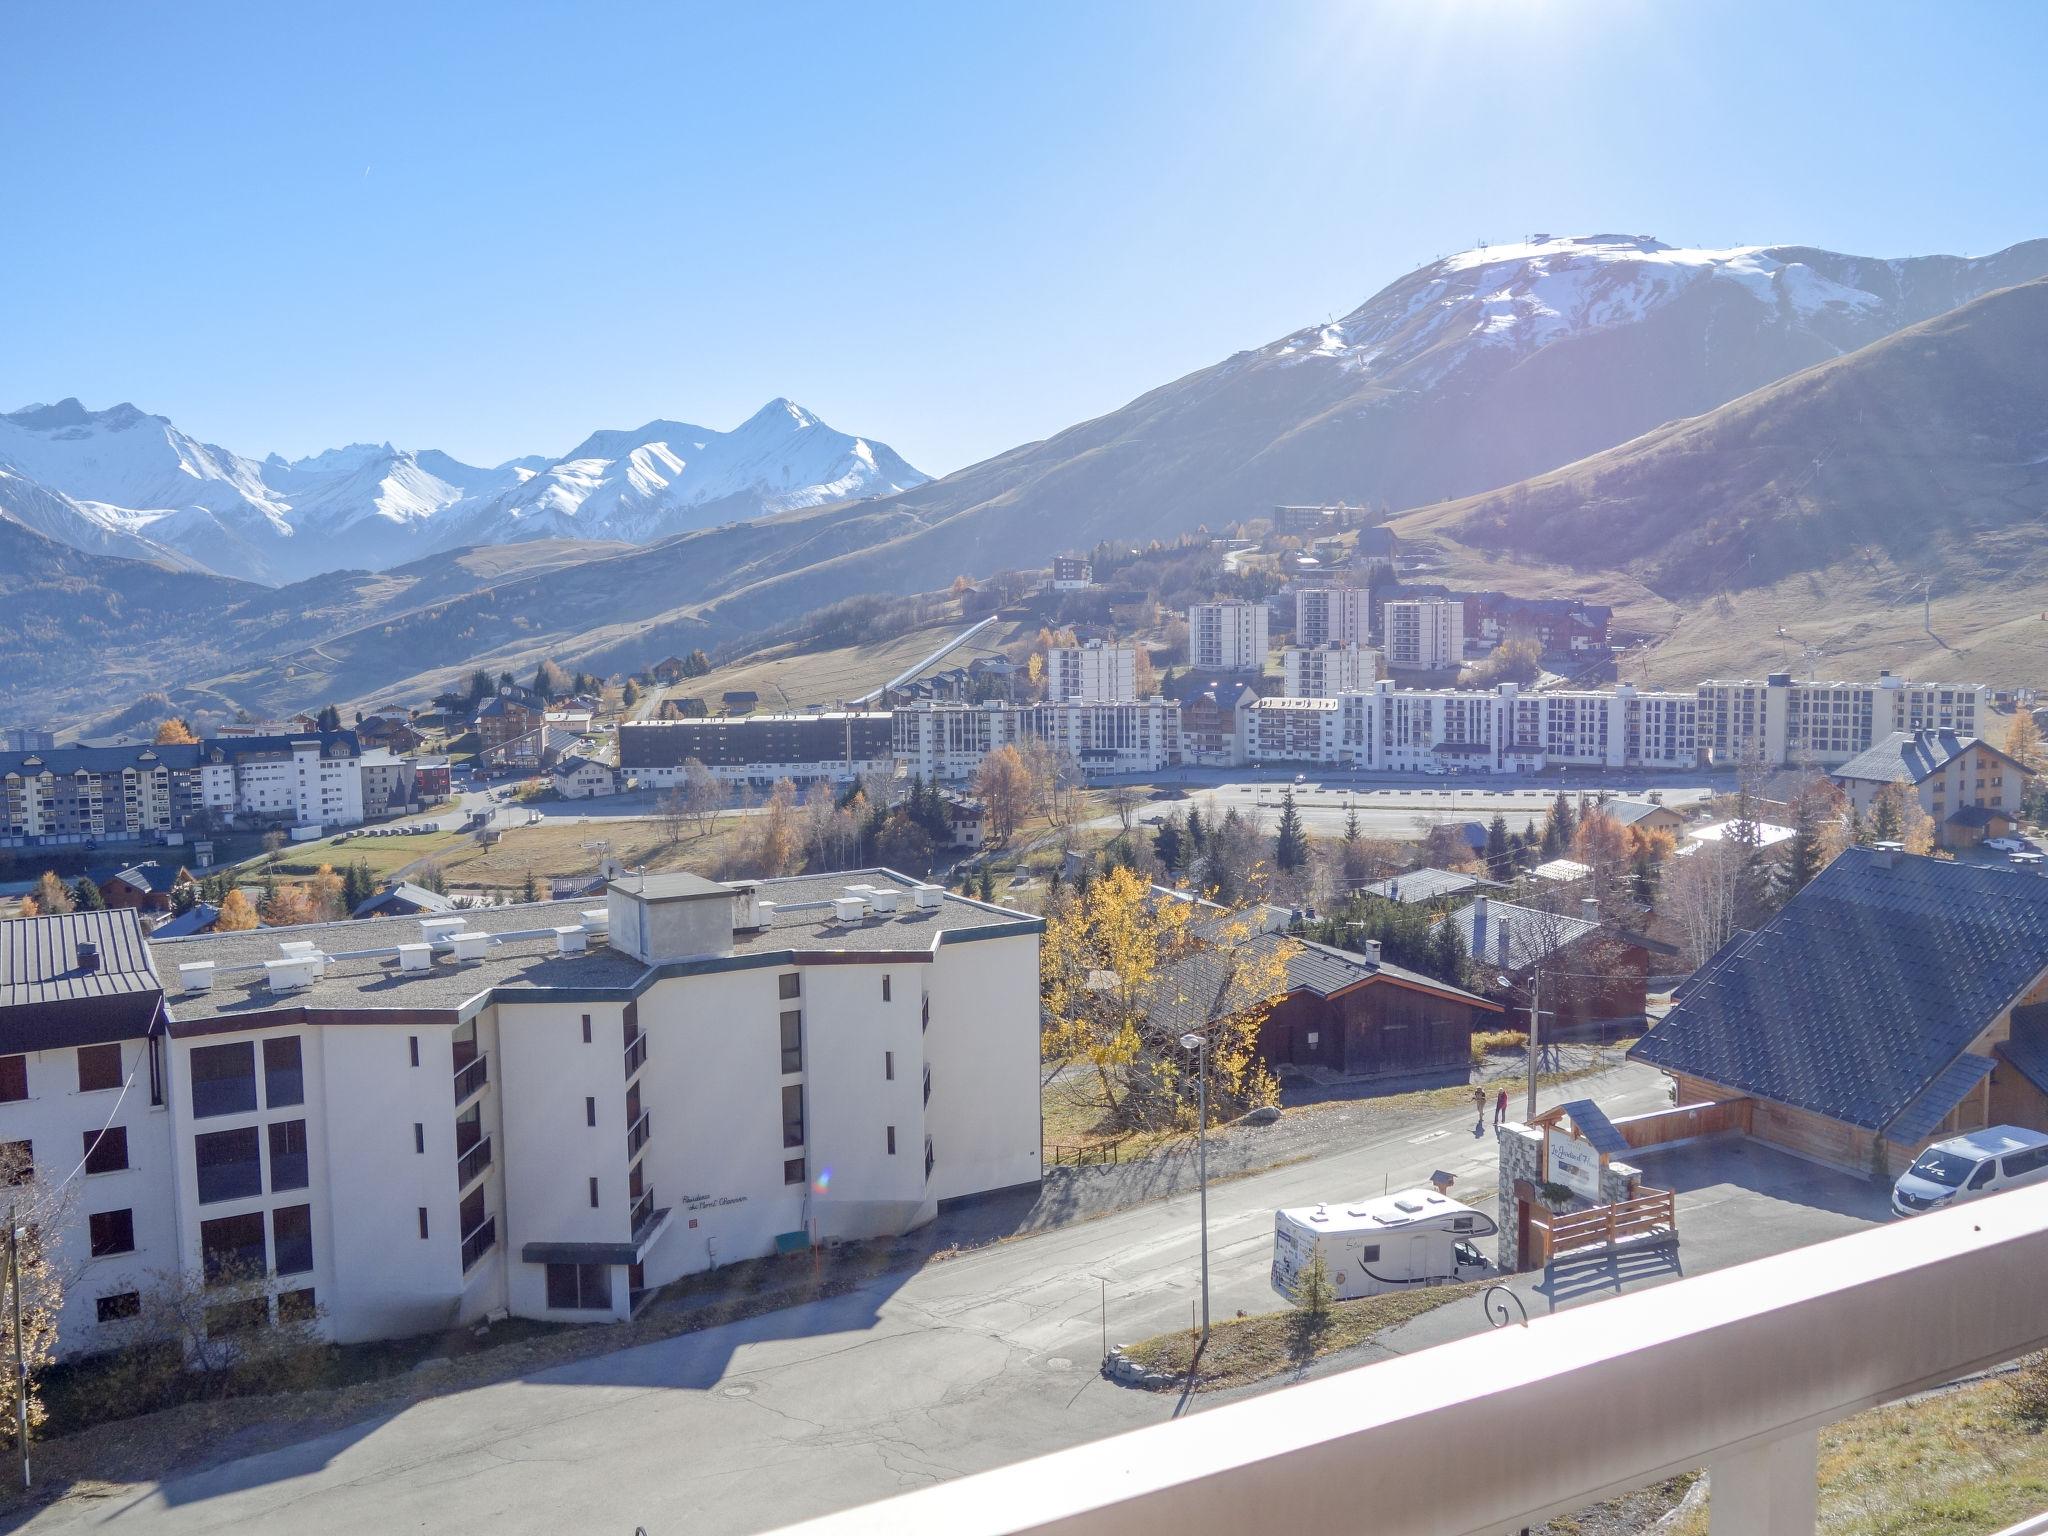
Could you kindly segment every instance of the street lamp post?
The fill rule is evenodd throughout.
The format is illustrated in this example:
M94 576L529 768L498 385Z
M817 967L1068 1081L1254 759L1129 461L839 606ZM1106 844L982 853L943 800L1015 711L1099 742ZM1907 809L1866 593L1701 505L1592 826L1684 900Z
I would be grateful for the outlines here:
M1181 1036L1182 1048L1197 1051L1198 1093L1198 1179L1200 1211L1201 1296L1201 1323L1199 1347L1205 1347L1210 1331L1209 1276L1206 1193L1206 1036L1195 1031Z
M1529 1037L1526 1049L1527 1075L1525 1123L1533 1122L1537 1109L1537 1094L1540 1011L1540 965L1532 967L1529 1015ZM1512 988L1512 980L1504 974L1496 978L1503 989Z

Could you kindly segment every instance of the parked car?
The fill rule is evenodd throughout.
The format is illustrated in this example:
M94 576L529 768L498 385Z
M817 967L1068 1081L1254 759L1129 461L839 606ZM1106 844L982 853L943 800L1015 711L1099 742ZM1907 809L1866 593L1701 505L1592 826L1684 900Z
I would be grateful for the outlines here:
M1998 1125L1960 1135L1930 1145L1896 1181L1891 1201L1894 1215L1905 1217L2048 1179L2048 1134L2010 1125Z
M2029 852L2028 846L2024 840L2016 837L2003 837L1986 838L1985 846L2003 853Z

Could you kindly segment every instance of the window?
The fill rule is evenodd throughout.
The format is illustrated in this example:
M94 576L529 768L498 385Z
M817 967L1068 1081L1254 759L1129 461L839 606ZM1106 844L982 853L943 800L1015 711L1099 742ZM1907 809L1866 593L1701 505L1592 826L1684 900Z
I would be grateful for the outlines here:
M89 1218L90 1254L94 1258L132 1252L135 1248L132 1212L129 1208L92 1214Z
M138 1316L140 1312L140 1297L137 1291L126 1291L96 1298L96 1321L102 1324Z
M408 1036L410 1065L415 1068L420 1067L419 1039L417 1035Z
M429 1218L428 1207L418 1207L417 1212L418 1233L421 1240L429 1240Z
M780 1016L781 1067L782 1074L801 1072L803 1066L801 1032L802 1016L800 1011L785 1011Z
M302 1119L272 1123L268 1128L270 1167L270 1187L273 1192L308 1188L309 1182L306 1131L306 1124Z
M558 1310L611 1310L610 1266L595 1264L547 1264L546 1269L546 1295L548 1308Z
M589 1203L592 1208L598 1208L600 1204L599 1193L599 1181L597 1176L590 1176L588 1180L588 1187Z
M778 975L778 995L783 1001L800 997L800 973L791 972Z
M269 1108L296 1106L304 1103L301 1043L296 1036L267 1039L262 1043L266 1102Z
M19 1185L28 1183L34 1176L34 1156L32 1139L0 1143L0 1168L9 1184Z
M415 1152L422 1155L425 1151L424 1144L424 1128L423 1123L415 1122L414 1126Z
M2004 1173L2009 1177L2027 1175L2048 1166L2048 1144L2008 1154L2003 1161Z
M313 1267L312 1235L309 1204L274 1209L271 1214L272 1249L276 1273L281 1276L309 1272Z
M234 1130L200 1134L194 1140L199 1202L203 1204L257 1195L262 1192L258 1132L254 1126Z
M594 1097L586 1096L586 1124L590 1127L596 1127L596 1101Z
M886 1002L891 1000L891 976L886 973L882 978L882 999Z
M269 1321L268 1301L266 1296L259 1295L209 1307L205 1313L205 1331L211 1336L253 1331L266 1326Z
M466 1236L475 1232L487 1219L483 1186L479 1186L463 1199L459 1207L459 1230Z
M90 1175L124 1170L129 1167L126 1131L124 1127L109 1127L102 1132L83 1132L83 1170Z
M28 1097L25 1054L0 1057L0 1102L22 1101Z
M892 1124L886 1128L886 1148L887 1154L892 1156L896 1154L896 1128Z
M590 1015L585 1014L581 1016L582 1041L587 1044L592 1043L592 1021Z
M784 1144L786 1148L801 1147L805 1141L803 1090L800 1085L791 1085L782 1089L782 1109Z
M243 1043L198 1047L190 1053L193 1116L197 1118L252 1112L257 1108L254 1052L252 1043Z
M885 1051L885 1080L894 1081L893 1051Z
M317 1303L314 1289L309 1287L280 1292L277 1297L277 1320L279 1324L313 1321L317 1315Z
M80 1093L120 1088L123 1080L121 1049L118 1044L80 1046L77 1051L78 1084Z
M1997 1161L1988 1159L1977 1168L1967 1187L1971 1189L1977 1189L1987 1186L1997 1171Z
M1377 1262L1380 1258L1380 1246L1376 1244L1368 1244L1362 1246L1361 1255L1361 1261L1365 1263Z
M802 1185L806 1180L806 1160L802 1156L785 1160L784 1169L785 1185Z

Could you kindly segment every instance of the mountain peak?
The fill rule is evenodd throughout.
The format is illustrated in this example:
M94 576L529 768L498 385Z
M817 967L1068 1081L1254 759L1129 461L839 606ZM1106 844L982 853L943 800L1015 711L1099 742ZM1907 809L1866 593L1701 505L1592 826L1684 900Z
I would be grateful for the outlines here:
M152 417L129 402L122 402L101 411L90 410L77 397L67 397L54 404L35 403L6 415L5 419L29 431L50 432L84 428L96 428L111 431L126 430L145 421L165 422L166 418Z
M814 414L787 398L778 396L767 402L734 431L741 433L754 429L800 430L822 424Z

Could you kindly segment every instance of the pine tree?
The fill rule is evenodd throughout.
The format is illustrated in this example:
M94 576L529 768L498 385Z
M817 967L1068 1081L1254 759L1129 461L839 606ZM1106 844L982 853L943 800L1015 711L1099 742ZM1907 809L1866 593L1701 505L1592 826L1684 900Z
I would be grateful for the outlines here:
M1190 807L1186 822L1186 836L1190 860L1204 850L1206 839L1206 829L1201 819L1198 808Z
M1489 875L1496 880L1506 879L1511 867L1511 853L1508 829L1504 814L1496 812L1488 826L1485 854Z
M1810 882L1819 871L1821 854L1820 841L1820 820L1813 793L1801 793L1795 800L1793 808L1793 833L1786 863L1787 893L1796 892Z
M1903 828L1903 818L1899 795L1888 786L1875 799L1869 824L1871 839L1876 842L1899 841Z
M468 682L467 691L471 703L490 697L494 693L495 687L490 676L486 670L480 667L473 671Z
M1550 808L1543 832L1542 853L1545 860L1561 857L1570 850L1576 829L1574 813L1565 792L1560 788Z
M1447 917L1436 924L1431 936L1430 972L1437 978L1454 986L1464 987L1468 979L1470 956L1461 928Z
M318 729L324 732L333 732L341 730L343 725L342 718L338 707L331 702L323 705L316 715L316 722Z
M1161 823L1154 836L1154 850L1162 866L1170 870L1180 869L1183 850L1183 831L1180 817L1176 813L1169 816Z
M1275 841L1275 864L1281 870L1291 872L1303 866L1308 858L1307 841L1290 787L1283 792L1282 805Z
M80 875L71 888L75 911L106 911L106 903L98 885L89 875Z
M537 882L533 872L530 867L526 870L521 889L521 901L528 903L536 902L539 898Z
M980 871L978 895L980 900L987 903L993 903L995 895L992 866L984 862Z

